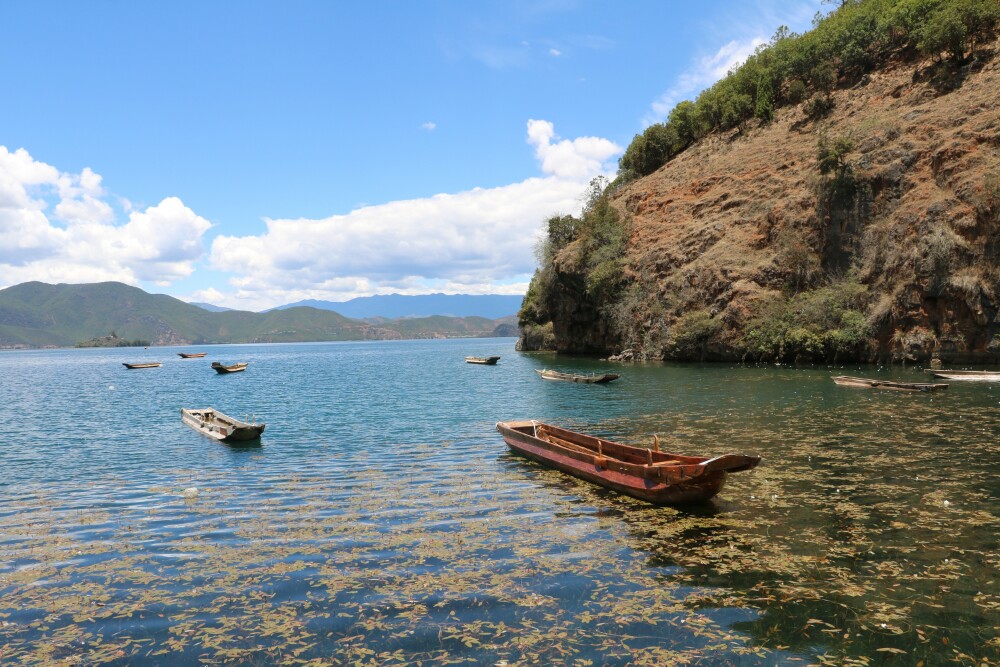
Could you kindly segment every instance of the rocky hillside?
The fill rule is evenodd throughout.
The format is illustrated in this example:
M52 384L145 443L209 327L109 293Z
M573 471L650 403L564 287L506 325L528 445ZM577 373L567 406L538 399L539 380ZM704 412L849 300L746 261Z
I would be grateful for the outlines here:
M553 347L561 351L643 358L775 360L927 360L936 356L946 362L1000 361L1000 56L1000 44L993 37L958 62L903 49L855 80L839 79L819 114L812 100L777 107L771 119L752 119L738 127L709 133L654 172L603 193L625 234L619 253L620 276L614 290L595 290L595 264L580 238L553 246L547 263L540 268L521 314L522 348Z

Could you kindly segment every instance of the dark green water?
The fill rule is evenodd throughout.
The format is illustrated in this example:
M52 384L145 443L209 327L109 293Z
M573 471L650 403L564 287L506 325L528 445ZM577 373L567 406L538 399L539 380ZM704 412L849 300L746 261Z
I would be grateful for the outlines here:
M174 348L0 352L0 416L6 433L0 451L0 665L328 664L795 665L988 665L1000 662L1000 384L952 382L947 392L913 394L835 387L834 373L922 381L917 370L635 365L515 353L512 339L205 347L206 359L180 360ZM658 508L612 494L510 455L493 426L497 420L534 418L634 443L649 443L656 432L665 448L690 454L760 453L765 461L753 472L733 475L718 498L697 508ZM180 423L179 407L212 406L234 416L254 415L268 425L259 446L235 448L204 438ZM624 377L606 387L542 381L533 371L543 367L590 372L617 369ZM208 368L211 361L250 361L247 372L220 377ZM467 365L464 355L503 355L497 367ZM159 369L125 371L121 361L163 360Z

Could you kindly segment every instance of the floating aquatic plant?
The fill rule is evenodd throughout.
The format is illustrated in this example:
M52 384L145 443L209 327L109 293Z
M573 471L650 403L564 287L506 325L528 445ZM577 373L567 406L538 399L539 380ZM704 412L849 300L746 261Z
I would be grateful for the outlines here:
M716 502L695 508L661 508L624 498L508 455L493 436L448 444L447 460L436 442L413 446L398 460L341 451L287 476L253 469L238 483L209 483L191 469L160 472L158 481L140 486L112 477L91 480L91 488L27 487L0 507L0 663L16 665L166 664L425 665L901 664L993 664L1000 656L1000 553L995 476L1000 449L995 438L968 443L910 401L887 416L861 412L829 418L776 404L768 415L743 414L739 420L704 413L675 424L655 415L599 425L619 439L669 432L674 442L737 444L766 455L762 467L732 478ZM995 435L1000 423L970 409L965 420Z

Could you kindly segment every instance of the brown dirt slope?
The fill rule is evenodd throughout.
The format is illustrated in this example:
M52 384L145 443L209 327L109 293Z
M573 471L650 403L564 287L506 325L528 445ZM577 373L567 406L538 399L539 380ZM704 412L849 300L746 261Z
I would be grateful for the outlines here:
M772 123L706 138L654 173L628 185L615 195L615 204L631 218L630 279L642 286L650 307L632 307L613 347L633 349L637 356L671 357L671 329L684 314L702 310L716 326L702 356L723 358L746 357L738 342L765 304L847 278L868 288L864 312L873 338L869 353L884 358L925 359L936 355L947 361L995 360L1000 330L1000 215L1000 59L996 41L959 72L942 73L928 61L895 64L871 74L852 87L834 92L834 109L820 120L807 119L801 105L780 109ZM821 138L850 138L854 148L845 156L855 178L856 193L843 202L824 195L833 177L819 175L817 148Z

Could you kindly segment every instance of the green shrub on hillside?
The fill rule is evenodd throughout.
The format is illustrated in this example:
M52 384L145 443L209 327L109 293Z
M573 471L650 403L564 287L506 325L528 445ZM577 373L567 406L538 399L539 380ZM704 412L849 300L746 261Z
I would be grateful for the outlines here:
M610 302L617 294L624 281L625 255L627 240L627 232L619 214L607 197L602 197L584 214L579 237L583 249L587 278L587 291L598 303Z
M633 178L651 173L672 158L678 144L675 128L662 124L655 124L650 126L641 134L636 136L630 144L621 158L619 162L621 174L631 174Z
M764 70L759 77L756 92L755 117L767 122L773 119L774 111L773 91L770 72Z
M934 294L941 295L947 285L952 273L956 246L964 245L964 241L951 229L943 225L936 225L931 232L922 236L918 245L921 255L918 265L921 273L928 277L929 283L927 287Z
M805 83L800 79L795 79L789 83L787 95L788 102L792 104L797 104L805 100L808 94L808 89Z
M966 39L966 27L957 8L953 4L933 14L917 31L918 39L917 47L926 55L937 59L944 51L955 61L961 61L964 55Z
M821 263L818 256L803 237L793 231L787 231L778 236L777 245L776 264L785 269L787 277L787 286L796 293L811 286L821 274Z
M668 340L668 353L670 357L687 360L703 360L711 344L723 330L723 324L721 320L712 317L707 308L688 312L679 317L670 328Z
M817 149L818 168L821 174L826 175L833 174L839 178L844 175L851 169L846 157L854 148L853 140L849 137L843 136L830 141L825 134L820 134Z
M975 54L976 46L981 42L989 38L1000 23L1000 3L995 0L957 0L958 13L962 18L966 31L966 36L970 43L970 51Z
M523 300L522 305L518 313L518 325L523 328L529 325L545 323L551 320L549 309L548 298L552 291L553 269L547 265L536 270Z
M609 313L610 324L622 350L630 350L636 358L649 359L659 359L665 356L668 343L668 328L666 324L674 310L672 294L660 294L653 272L639 267L632 267L635 279L627 283L618 296Z
M695 101L681 101L662 123L654 124L635 137L620 160L620 178L625 181L652 173L707 133L738 128L741 132L744 124L753 118L769 121L777 109L786 104L795 104L813 94L805 110L809 118L818 118L833 108L831 94L839 82L855 80L895 54L906 54L918 50L937 59L943 52L955 60L963 60L967 48L974 53L976 45L994 33L1000 20L1000 4L995 0L848 0L827 16L816 19L813 30L803 34L791 33L785 26L780 27L767 45L762 46L742 64L699 95Z
M845 280L824 288L801 293L791 298L782 297L764 304L748 325L743 336L742 344L748 356L761 360L793 360L803 358L810 360L836 360L840 355L863 356L873 348L873 331L865 316L868 294L867 287L851 280Z
M803 110L807 118L815 120L824 116L832 110L834 103L832 98L816 94L805 105Z

